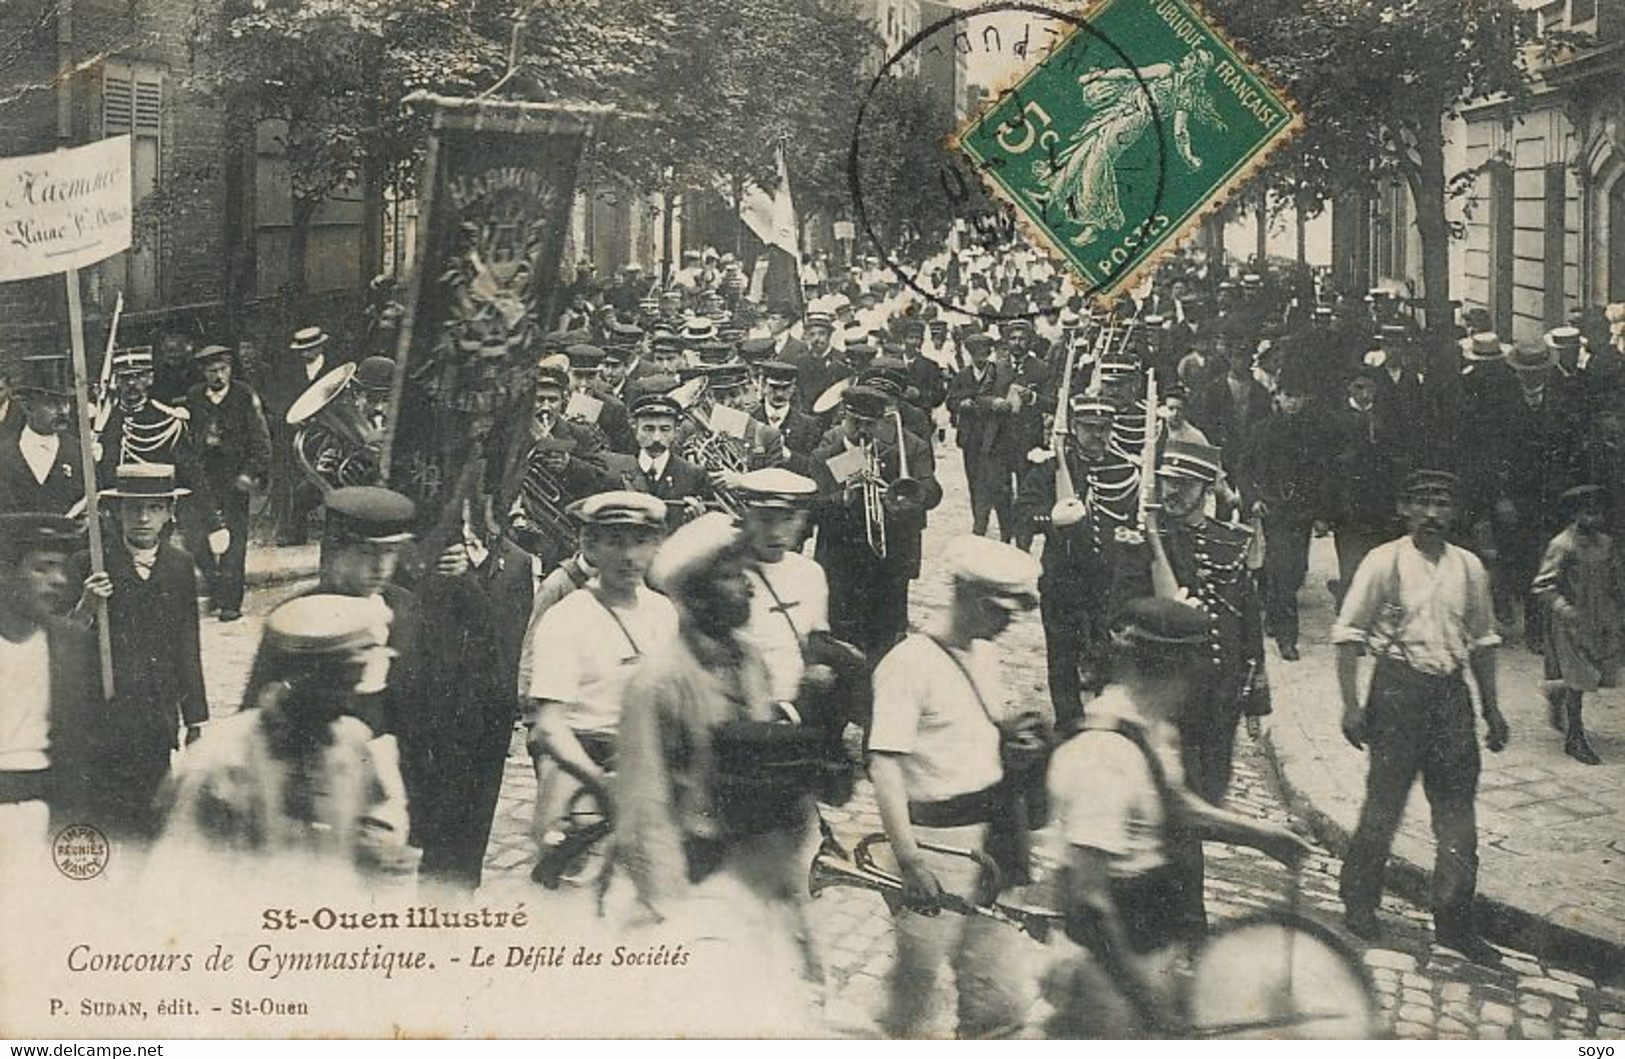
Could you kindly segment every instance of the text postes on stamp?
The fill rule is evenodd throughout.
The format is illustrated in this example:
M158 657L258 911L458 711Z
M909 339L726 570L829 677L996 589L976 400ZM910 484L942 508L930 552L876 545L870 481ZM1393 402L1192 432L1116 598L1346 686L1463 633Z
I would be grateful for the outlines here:
M1041 239L1074 269L1086 291L1109 298L1119 292L1261 164L1271 150L1287 139L1301 120L1287 100L1261 77L1195 9L1182 0L1109 0L1088 16L1088 30L1075 31L961 130L957 143L996 193L1011 202Z

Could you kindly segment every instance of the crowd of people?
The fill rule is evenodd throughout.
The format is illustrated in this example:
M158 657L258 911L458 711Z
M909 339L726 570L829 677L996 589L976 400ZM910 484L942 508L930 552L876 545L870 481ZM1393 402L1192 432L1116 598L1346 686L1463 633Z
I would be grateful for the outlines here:
M1225 810L1237 727L1272 710L1265 645L1294 662L1311 537L1334 535L1343 734L1371 756L1368 795L1341 882L1349 932L1377 939L1383 864L1418 771L1434 813L1437 939L1486 964L1501 957L1474 932L1478 705L1492 752L1508 742L1496 691L1495 648L1514 628L1547 656L1550 715L1573 759L1592 764L1582 697L1612 682L1625 645L1625 582L1613 543L1625 479L1625 305L1550 331L1537 347L1504 343L1475 309L1449 329L1420 327L1410 302L1383 290L1333 297L1311 273L1265 267L1240 272L1188 250L1108 311L1090 306L1040 254L955 244L896 273L872 257L837 275L810 274L798 305L761 303L732 255L690 251L664 285L631 268L606 285L583 270L555 327L536 342L528 442L503 474L500 524L429 545L419 504L380 481L378 451L398 390L391 356L346 357L320 327L301 328L253 386L227 346L197 349L194 384L158 398L151 350L117 350L96 416L102 564L90 562L71 380L61 357L9 362L0 401L0 840L10 849L47 838L52 824L93 822L116 840L278 862L388 884L478 889L515 722L537 769L535 881L588 886L630 918L685 919L719 941L784 953L811 982L821 966L805 908L814 858L847 858L815 807L846 802L866 768L897 869L887 1033L919 1034L937 976L953 968L964 1035L1020 1033L1033 991L986 885L1030 879L1033 830L1052 824L1055 918L1085 952L1054 988L1057 1033L1177 1032L1167 953L1204 933L1202 841L1249 844L1294 867L1308 851L1297 837ZM269 615L240 708L212 720L200 650L199 584L219 622L240 619L251 504L266 493L286 539L321 516L319 580ZM1009 697L993 642L1026 610L1042 616L1050 682L1047 702ZM936 555L921 545L942 493L935 467L951 445L964 463L972 520ZM947 573L952 603L927 621L911 613L910 590L926 566ZM97 636L110 640L112 687L98 688ZM1359 682L1359 658L1374 660L1369 695Z

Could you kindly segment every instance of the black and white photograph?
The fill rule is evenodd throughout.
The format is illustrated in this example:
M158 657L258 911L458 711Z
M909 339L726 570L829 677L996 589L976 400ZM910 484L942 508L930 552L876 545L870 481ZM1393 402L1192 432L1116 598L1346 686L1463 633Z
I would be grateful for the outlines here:
M1625 0L198 0L0 0L0 1038L22 1041L657 1039L661 1040L1552 1040L1605 1059L1625 1022Z

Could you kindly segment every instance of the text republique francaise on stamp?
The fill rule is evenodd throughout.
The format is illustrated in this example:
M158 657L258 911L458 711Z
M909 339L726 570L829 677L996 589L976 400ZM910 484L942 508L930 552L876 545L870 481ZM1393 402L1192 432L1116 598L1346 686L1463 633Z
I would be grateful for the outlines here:
M1302 122L1288 99L1264 79L1200 12L1182 0L1106 0L1012 86L997 95L957 133L956 145L973 161L994 192L1014 205L1030 234L1071 267L1087 292L1108 298L1128 287L1251 175Z

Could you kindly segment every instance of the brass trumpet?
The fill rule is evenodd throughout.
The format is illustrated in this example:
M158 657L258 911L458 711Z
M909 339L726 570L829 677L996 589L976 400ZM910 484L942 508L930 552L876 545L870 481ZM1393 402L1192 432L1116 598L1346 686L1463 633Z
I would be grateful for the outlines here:
M885 834L876 832L861 838L850 857L828 836L811 864L808 883L809 893L814 899L831 886L846 886L880 893L891 907L900 903L905 888L900 877L876 866L872 851L874 846L890 842ZM943 891L937 902L939 908L958 914L984 916L1013 927L1041 942L1046 941L1052 929L1062 918L1058 912L1042 909L1031 909L995 900L1000 886L998 869L984 854L971 850L920 842L919 849L973 860L982 871L978 900L974 901Z
M898 478L887 484L881 474L877 442L871 441L867 447L869 466L864 475L863 490L867 543L876 556L883 559L888 555L886 518L889 507L895 505L917 505L923 494L923 485L909 475L905 433L900 412L894 407L888 413L895 423L898 452Z

